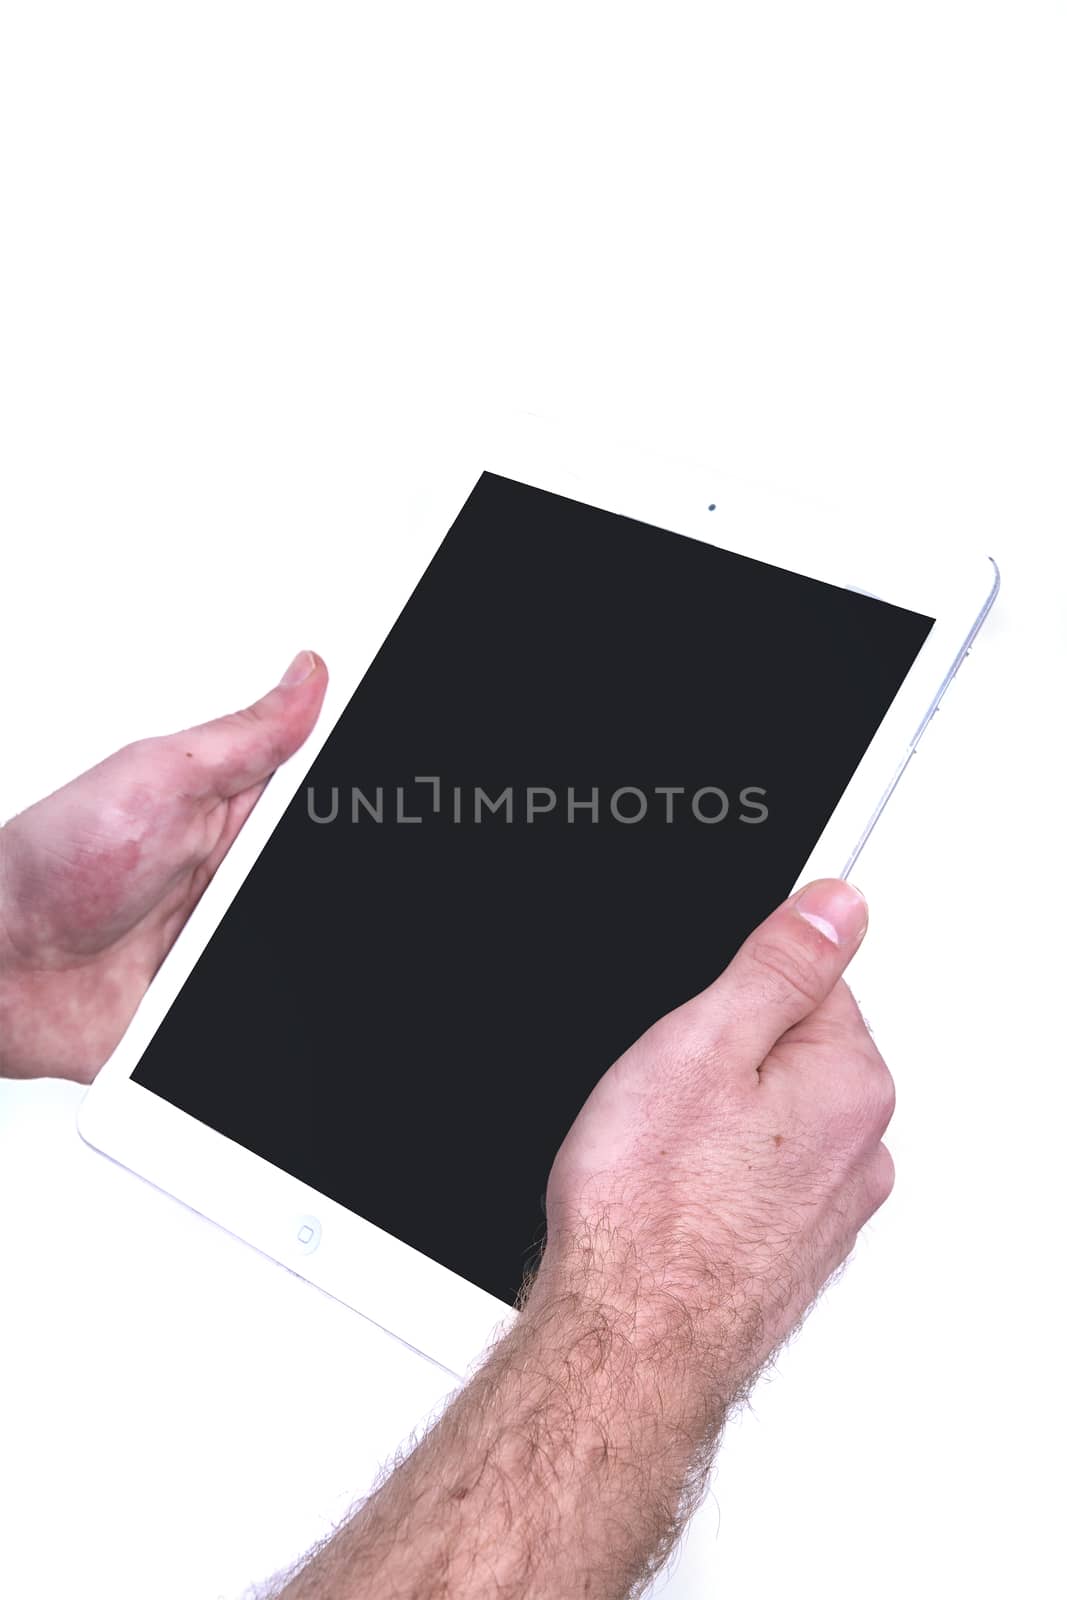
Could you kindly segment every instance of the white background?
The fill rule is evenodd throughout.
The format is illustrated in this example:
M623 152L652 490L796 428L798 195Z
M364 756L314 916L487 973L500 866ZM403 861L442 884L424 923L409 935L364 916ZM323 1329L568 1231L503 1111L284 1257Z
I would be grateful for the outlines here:
M1065 12L1059 3L788 4L70 5L36 1L0 11L0 495L3 727L0 815L8 815L131 737L185 725L256 697L305 644L322 650L360 624L361 595L390 580L399 490L440 412L486 400L583 420L850 507L860 544L877 516L918 552L960 538L1001 561L1003 597L860 865L874 920L854 983L898 1079L897 1192L723 1450L712 1491L666 1590L671 1596L1050 1595L1057 1591L1063 1060L1061 1002L1063 589ZM78 1143L75 1086L0 1085L2 1243L0 1589L24 1600L75 1593L198 1600L237 1596L324 1530L448 1387L441 1373L334 1303Z

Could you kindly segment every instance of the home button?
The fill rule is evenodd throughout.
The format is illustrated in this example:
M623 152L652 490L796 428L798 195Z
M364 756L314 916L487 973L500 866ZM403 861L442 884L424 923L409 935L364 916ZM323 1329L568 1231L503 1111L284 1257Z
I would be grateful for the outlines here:
M294 1236L296 1247L302 1254L309 1255L317 1249L321 1238L321 1225L318 1219L311 1215L303 1215L296 1218L294 1224Z

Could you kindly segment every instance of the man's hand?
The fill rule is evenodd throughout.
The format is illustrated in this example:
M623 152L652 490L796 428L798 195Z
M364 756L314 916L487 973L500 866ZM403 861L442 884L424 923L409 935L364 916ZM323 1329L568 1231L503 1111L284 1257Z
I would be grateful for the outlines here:
M540 1271L514 1328L426 1438L343 1528L286 1586L285 1600L414 1600L514 1600L618 1600L638 1593L666 1558L702 1486L726 1414L849 1253L858 1230L891 1191L893 1166L881 1140L893 1108L893 1083L841 976L866 931L866 902L845 883L823 879L792 898L752 934L718 982L649 1029L603 1076L555 1158L548 1191L548 1242Z
M302 744L318 716L328 677L321 659L306 650L295 659L278 686L251 707L181 733L139 741L127 747L0 827L0 1073L23 1077L51 1075L89 1082L120 1040L150 980L252 809L272 771Z
M750 1375L793 1328L819 1289L850 1251L858 1230L891 1191L894 1165L881 1139L894 1109L894 1084L841 974L867 931L867 905L859 891L838 880L821 880L795 896L753 933L717 983L651 1027L599 1081L555 1160L548 1188L549 1248L541 1276L578 1285L586 1279L603 1298L634 1307L638 1318L662 1318L665 1303L683 1304L695 1338L715 1353L715 1375L724 1392ZM740 1368L734 1379L720 1358L727 1347Z

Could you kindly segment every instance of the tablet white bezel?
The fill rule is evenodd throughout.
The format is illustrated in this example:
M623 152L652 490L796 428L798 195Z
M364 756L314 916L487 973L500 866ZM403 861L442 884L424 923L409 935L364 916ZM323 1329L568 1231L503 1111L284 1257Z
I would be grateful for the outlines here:
M305 746L275 775L165 961L124 1037L81 1104L78 1129L87 1142L285 1265L459 1376L514 1314L500 1301L131 1081L141 1055L325 741L437 547L484 469L878 597L935 618L935 625L797 881L848 873L996 596L996 567L979 555L908 571L881 543L863 548L856 528L829 513L690 462L662 461L525 417L467 430L440 431L410 498L411 515L402 553L403 597L389 589L347 655L331 651L331 684L319 724ZM310 1225L316 1238L310 1254L296 1235Z

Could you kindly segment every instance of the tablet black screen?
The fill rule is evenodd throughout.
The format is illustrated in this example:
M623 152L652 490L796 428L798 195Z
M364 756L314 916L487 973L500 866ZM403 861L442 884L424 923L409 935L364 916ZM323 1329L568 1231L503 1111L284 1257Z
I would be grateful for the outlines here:
M544 1185L555 1150L596 1079L648 1024L715 978L749 929L788 893L927 635L932 619L490 474L483 475L132 1075L136 1082L503 1299L512 1300L542 1238Z

